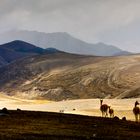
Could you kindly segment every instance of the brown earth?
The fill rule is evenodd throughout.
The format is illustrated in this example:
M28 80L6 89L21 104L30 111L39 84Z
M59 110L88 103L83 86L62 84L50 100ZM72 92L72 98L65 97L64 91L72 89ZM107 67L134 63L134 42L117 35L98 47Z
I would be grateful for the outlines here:
M10 114L6 116L0 116L0 139L3 140L8 139L12 140L21 139L25 140L29 139L40 140L46 140L44 139L51 140L81 140L92 139L97 140L101 139L102 140L135 140L139 140L140 138L140 124L135 122L118 120L106 118L97 117L93 117L77 115L59 113L43 112L21 111L9 111Z
M102 57L88 56L76 55L64 53L51 54L51 55L47 54L29 57L19 61L17 61L0 69L0 91L8 95L12 96L16 96L21 98L36 99L45 99L59 101L59 100L72 99L100 98L131 98L140 97L140 55L119 56L115 57Z

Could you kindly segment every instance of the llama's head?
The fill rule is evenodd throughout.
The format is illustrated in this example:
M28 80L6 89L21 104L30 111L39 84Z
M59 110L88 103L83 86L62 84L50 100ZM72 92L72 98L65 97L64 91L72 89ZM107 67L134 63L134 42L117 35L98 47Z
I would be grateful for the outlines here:
M104 99L100 99L100 102L102 106L103 100Z
M135 106L139 105L139 102L137 100L135 103Z

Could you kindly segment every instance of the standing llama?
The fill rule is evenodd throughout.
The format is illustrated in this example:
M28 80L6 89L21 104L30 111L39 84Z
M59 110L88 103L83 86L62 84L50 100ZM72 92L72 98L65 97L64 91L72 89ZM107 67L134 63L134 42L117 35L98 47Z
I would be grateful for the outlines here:
M100 102L100 109L102 113L102 117L107 117L108 115L108 110L109 106L107 104L103 104L103 99L101 99Z
M139 105L139 102L137 101L136 100L135 105L133 109L133 112L135 116L136 121L137 123L140 119L140 108L136 105Z
M112 106L109 106L109 110L110 118L114 118L114 110L110 107Z

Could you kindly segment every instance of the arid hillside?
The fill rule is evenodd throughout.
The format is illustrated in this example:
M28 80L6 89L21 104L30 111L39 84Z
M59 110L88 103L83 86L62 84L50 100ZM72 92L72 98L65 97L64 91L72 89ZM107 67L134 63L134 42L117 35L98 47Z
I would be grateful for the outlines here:
M61 53L49 54L45 54L36 56L32 56L10 64L4 67L0 68L0 91L8 95L23 98L38 99L61 100L72 99L95 98L127 98L140 97L140 55L135 55L112 57L102 57L86 56L69 54L59 52Z

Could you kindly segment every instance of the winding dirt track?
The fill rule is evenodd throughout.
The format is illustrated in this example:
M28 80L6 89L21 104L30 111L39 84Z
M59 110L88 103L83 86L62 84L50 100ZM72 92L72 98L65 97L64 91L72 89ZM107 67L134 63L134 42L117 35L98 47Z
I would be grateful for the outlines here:
M118 98L124 98L128 96L129 96L130 92L133 91L134 91L140 87L140 56L129 56L125 57L120 57L114 65L114 67L110 71L108 77L108 83L107 83L109 87L115 89L113 90L118 90L119 93L120 94L115 97Z
M37 81L37 86L42 86L42 83L46 85L47 83L47 88L52 89L52 91L58 91L56 90L63 87L73 93L78 93L79 97L76 98L80 98L100 97L111 98L119 98L136 97L140 97L139 90L137 91L135 90L139 89L140 85L140 55L132 55L130 56L126 56L107 58L101 60L96 62L92 61L91 57L90 59L86 59L84 60L85 62L80 65L79 61L77 66L71 68L71 66L58 68L53 70L48 73L44 72L43 75L44 76L40 75L34 79L31 83ZM86 91L87 92L87 96L83 95ZM84 90L80 92L81 89ZM45 83L43 82L41 81L45 81ZM61 85L60 87L58 86ZM50 96L49 99L51 98Z

